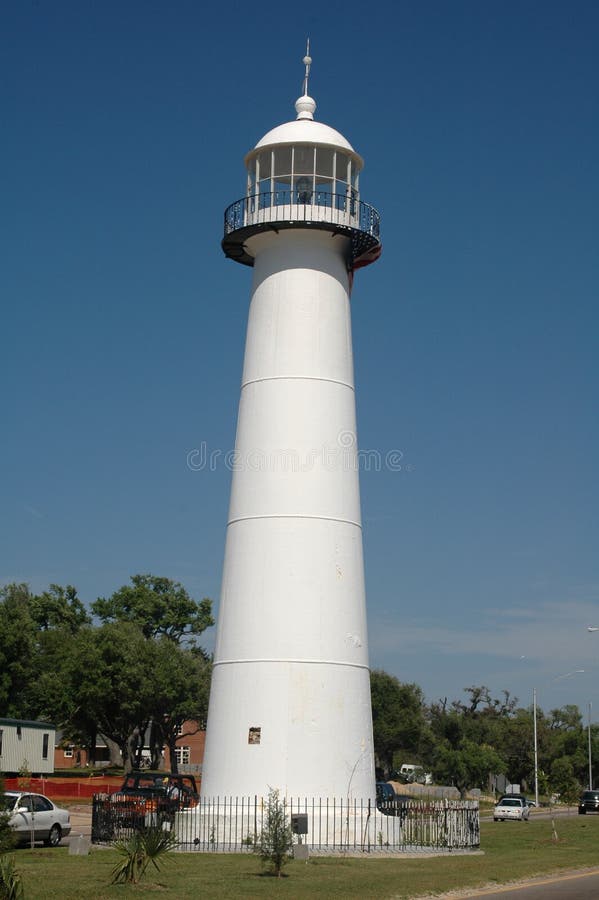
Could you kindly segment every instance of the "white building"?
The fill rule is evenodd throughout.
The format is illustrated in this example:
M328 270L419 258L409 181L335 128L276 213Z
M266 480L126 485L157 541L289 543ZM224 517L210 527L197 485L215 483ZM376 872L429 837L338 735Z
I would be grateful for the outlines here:
M45 722L0 718L0 772L4 774L15 774L26 771L34 775L52 773L54 769L55 726Z
M242 383L202 785L202 796L266 795L271 787L290 797L373 798L375 787L358 470L350 306L353 272L380 255L379 218L375 210L359 198L359 177L364 162L343 135L314 119L316 103L307 93L310 59L307 55L303 94L296 103L297 118L269 131L246 157L246 195L226 209L223 248L227 257L254 268Z

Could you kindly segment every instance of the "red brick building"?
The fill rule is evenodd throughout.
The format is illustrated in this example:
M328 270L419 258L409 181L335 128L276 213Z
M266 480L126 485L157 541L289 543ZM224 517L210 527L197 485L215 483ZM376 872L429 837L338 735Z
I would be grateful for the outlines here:
M180 771L186 771L196 774L200 774L204 755L205 733L203 726L196 722L186 721L179 730L181 734L177 740L177 763ZM57 734L57 741L54 752L54 766L55 770L67 769L77 767L86 767L89 761L87 753L84 749L60 740L61 735ZM100 736L96 748L96 765L108 765L110 761L110 751ZM169 749L165 747L163 753L163 763L161 767L168 771L172 770ZM149 760L149 750L144 750L142 755Z

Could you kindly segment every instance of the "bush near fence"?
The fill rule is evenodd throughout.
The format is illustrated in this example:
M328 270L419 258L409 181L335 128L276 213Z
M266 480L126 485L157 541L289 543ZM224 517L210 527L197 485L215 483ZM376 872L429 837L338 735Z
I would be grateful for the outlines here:
M368 852L451 850L475 850L480 844L479 808L477 801L408 801L402 808L401 815L386 815L369 801L324 798L304 799L287 798L284 803L291 822L296 815L307 816L307 833L296 839L315 852L347 851ZM106 843L127 837L136 830L151 827L158 827L176 833L178 850L213 852L252 852L257 843L261 831L266 799L257 797L201 798L195 807L181 810L177 801L158 809L150 800L145 805L142 797L134 799L104 795L94 796L92 811L92 843Z

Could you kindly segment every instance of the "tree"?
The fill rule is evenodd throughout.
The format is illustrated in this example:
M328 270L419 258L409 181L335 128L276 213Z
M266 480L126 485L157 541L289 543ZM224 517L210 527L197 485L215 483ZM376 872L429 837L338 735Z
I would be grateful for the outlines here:
M511 698L508 692L504 692L503 700L493 699L485 686L473 686L464 691L469 697L469 702L455 701L448 708L446 700L431 705L430 712L431 729L435 739L431 763L435 780L456 785L462 797L470 787L485 788L490 773L504 773L508 766L501 751L504 733L513 716L516 700Z
M532 709L520 709L515 710L514 715L503 724L502 732L498 741L500 751L506 762L509 781L524 786L533 784L534 778L534 725ZM541 711L537 710L537 744L539 751L539 758L541 758L541 748L545 746L545 730Z
M163 744L167 743L171 751L171 759L176 771L175 746L181 725L190 718L202 722L206 717L209 687L210 663L198 649L181 647L168 638L148 639L136 624L124 622L83 629L74 639L73 651L64 670L67 692L71 698L70 735L76 730L92 739L97 731L116 746L127 771L139 764L146 734L150 731L154 766L158 767ZM122 760L112 759L117 764Z
M78 682L72 684L75 705L78 711L83 711L86 721L95 721L98 732L110 739L119 747L126 770L133 768L136 751L149 723L157 681L153 677L153 647L136 625L129 623L110 623L97 628L92 628L81 633L72 663L72 677Z
M84 626L91 624L91 619L82 602L78 597L76 588L70 585L64 587L51 583L49 590L31 598L31 615L38 629L43 631L59 628L74 634Z
M211 667L207 657L195 640L206 628L214 624L211 612L211 602L207 597L199 602L192 599L182 585L169 579L150 575L136 575L131 578L132 584L123 586L108 599L100 598L92 605L93 611L107 626L122 623L135 627L147 642L145 656L147 669L143 681L151 684L151 700L147 704L145 717L137 723L130 734L124 752L122 728L113 729L111 735L102 728L102 733L114 740L124 753L127 765L133 764L136 749L138 760L146 729L150 725L150 740L153 765L158 766L163 743L169 745L172 768L177 769L175 747L183 722L191 720L202 722L206 718Z
M91 621L73 586L51 585L49 590L39 595L33 595L26 584L12 584L0 589L0 714L18 718L48 718L61 724L66 720L65 711L68 706L65 683L62 671L65 658L69 655L74 635Z
M491 772L502 772L505 768L505 762L493 747L486 745L480 745L463 737L456 746L452 746L448 740L437 745L433 761L433 772L436 781L443 784L453 784L460 792L460 796L464 798L468 790L474 788L484 789L488 781L488 777Z
M176 745L178 740L196 733L202 726L207 716L211 670L211 663L205 654L196 648L183 648L164 637L154 643L153 677L155 684L151 713L152 750L153 754L152 765L157 767L159 754L163 744L168 745L172 771L177 773ZM189 726L185 733L181 730L185 722L196 722L196 726Z
M425 730L425 708L423 694L419 686L400 682L396 677L382 670L372 670L371 675L371 695L373 722L374 751L377 763L389 774L393 767L393 756L396 751L401 750L411 754L418 754L419 746Z
M549 779L550 787L555 793L559 794L561 799L568 803L574 803L579 795L581 786L575 775L575 765L573 760L567 756L563 756L553 760L551 767Z
M129 622L139 627L146 639L164 636L177 643L181 643L185 639L193 645L195 638L214 623L211 611L211 602L207 597L198 602L192 599L181 584L167 578L150 575L134 575L131 579L132 584L123 586L107 599L99 598L92 604L92 610L103 623L118 622Z
M23 689L32 682L33 661L35 656L36 626L31 614L31 606L32 596L27 585L14 583L0 588L0 716L18 718L30 718L30 711L27 707Z

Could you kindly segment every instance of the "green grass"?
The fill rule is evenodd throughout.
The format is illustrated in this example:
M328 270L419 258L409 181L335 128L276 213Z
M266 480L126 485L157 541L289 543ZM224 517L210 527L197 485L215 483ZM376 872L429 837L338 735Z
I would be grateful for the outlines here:
M553 842L551 821L483 823L481 829L484 855L407 858L312 858L307 862L292 861L285 869L286 877L278 879L262 875L258 858L251 855L174 854L159 875L151 874L137 886L121 885L110 886L111 872L117 858L113 850L94 849L88 857L69 856L67 850L20 850L15 853L17 869L21 872L26 900L82 900L102 900L160 895L182 898L288 898L292 900L309 898L360 898L364 900L398 900L462 888L474 888L486 884L500 884L536 875L544 875L568 869L599 866L599 817L571 817L555 820L559 839Z

